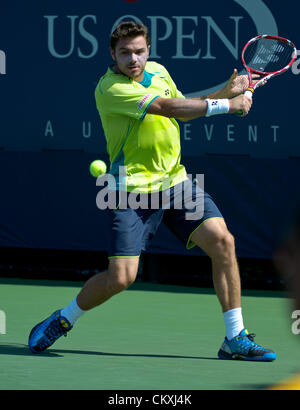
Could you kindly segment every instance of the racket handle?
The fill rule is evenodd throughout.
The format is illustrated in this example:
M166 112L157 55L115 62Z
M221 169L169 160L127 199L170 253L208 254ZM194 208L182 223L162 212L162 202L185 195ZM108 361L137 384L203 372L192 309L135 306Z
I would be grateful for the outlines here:
M252 99L254 91L254 89L252 88L248 88L244 93L245 96L251 99ZM239 116L241 116L245 113L241 110L240 110L235 113L235 114Z

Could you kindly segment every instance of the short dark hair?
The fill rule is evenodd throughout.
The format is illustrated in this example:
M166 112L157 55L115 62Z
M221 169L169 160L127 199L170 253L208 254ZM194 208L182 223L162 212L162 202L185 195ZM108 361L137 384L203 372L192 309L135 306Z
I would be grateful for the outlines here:
M137 22L131 21L125 21L123 22L122 22L116 27L111 36L110 43L110 47L114 50L116 46L118 41L123 38L134 38L138 36L144 36L145 39L148 47L150 44L150 38L149 34L148 29L145 25L136 23Z

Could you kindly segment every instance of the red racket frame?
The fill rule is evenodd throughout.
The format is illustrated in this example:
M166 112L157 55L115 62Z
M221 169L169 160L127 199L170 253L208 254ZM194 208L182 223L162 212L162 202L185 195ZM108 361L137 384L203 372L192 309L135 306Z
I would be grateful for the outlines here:
M277 36L265 34L261 35L255 37L248 41L242 51L241 59L243 64L247 71L249 78L249 90L253 92L261 83L266 81L270 79L271 77L279 75L283 73L289 69L297 58L297 51L296 47L293 42L285 38ZM280 41L291 46L294 50L291 59L290 63L280 70L273 72L266 72L253 69L247 66L244 56L245 56L245 50L247 49L248 45L262 38L275 40ZM264 77L260 80L253 87L253 82L251 72L260 75Z

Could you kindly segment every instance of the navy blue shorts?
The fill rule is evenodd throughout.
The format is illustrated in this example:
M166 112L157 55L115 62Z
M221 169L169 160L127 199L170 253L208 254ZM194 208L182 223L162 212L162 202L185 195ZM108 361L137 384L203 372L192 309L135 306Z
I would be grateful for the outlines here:
M111 232L108 257L127 257L138 256L150 246L151 240L162 221L183 243L188 250L195 246L190 239L194 231L206 220L212 218L223 218L221 213L213 201L210 195L201 190L196 182L186 180L183 183L176 185L168 190L153 194L137 194L133 201L129 201L130 193L126 192L122 193L122 201L119 200L120 193L118 193L118 201L119 205L117 209L108 209L110 221Z

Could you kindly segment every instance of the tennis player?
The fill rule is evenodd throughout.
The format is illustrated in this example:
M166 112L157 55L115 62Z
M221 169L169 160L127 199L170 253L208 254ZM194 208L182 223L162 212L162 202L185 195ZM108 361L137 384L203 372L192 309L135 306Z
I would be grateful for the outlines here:
M140 253L148 247L151 239L162 222L179 238L188 249L198 245L211 259L214 287L223 312L226 336L218 353L220 359L238 359L256 361L272 361L277 358L274 352L255 343L254 336L245 329L242 316L240 279L233 236L228 230L222 215L210 196L197 188L197 184L188 179L185 167L181 164L180 133L177 120L186 121L201 117L231 114L241 110L247 115L253 102L243 95L249 84L248 76L238 76L236 69L225 87L210 95L193 99L185 98L177 88L166 68L155 62L149 61L150 41L147 27L133 22L122 22L114 31L111 37L110 50L114 63L100 79L95 91L96 104L100 115L107 142L107 147L110 158L110 173L117 181L118 193L125 191L127 196L134 192L144 195L169 191L170 208L161 205L158 209L117 208L109 210L111 231L108 270L90 278L69 305L57 311L33 328L29 337L29 346L32 352L37 353L49 347L60 337L70 331L80 316L127 288L136 280ZM175 206L177 191L184 185L183 190L191 193L190 202L204 204L198 218L187 218L187 203L179 209ZM119 177L119 166L126 167L126 181Z

